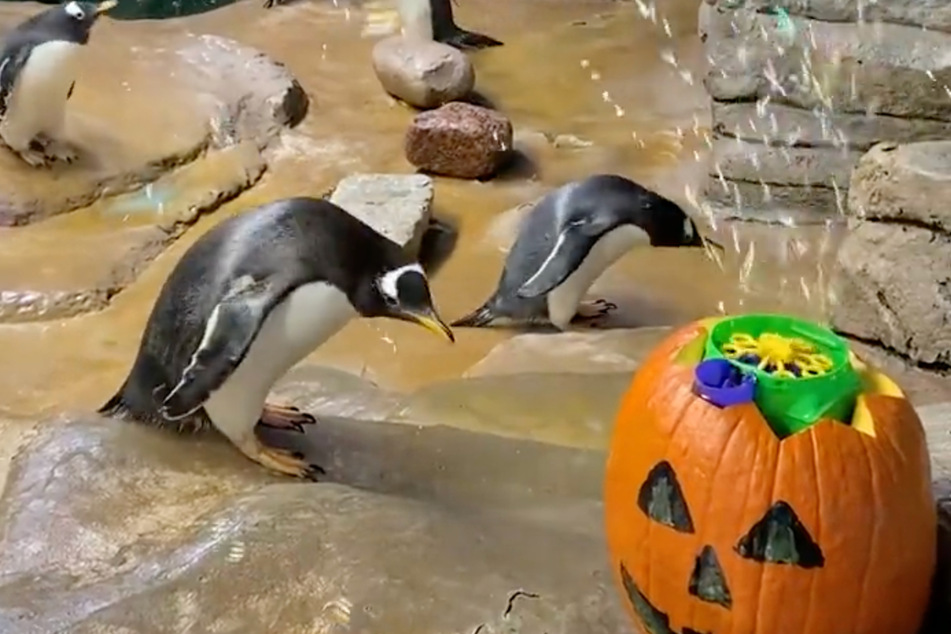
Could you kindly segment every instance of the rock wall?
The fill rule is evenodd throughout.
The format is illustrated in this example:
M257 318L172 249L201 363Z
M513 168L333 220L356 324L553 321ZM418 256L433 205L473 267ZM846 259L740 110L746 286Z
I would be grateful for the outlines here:
M840 247L837 270L831 284L835 297L832 320L835 327L846 334L878 346L926 369L943 372L951 370L951 212L946 204L951 197L951 140L900 145L889 143L880 144L863 156L852 176L848 208L851 229Z
M874 3L863 0L705 0L700 9L699 29L709 64L703 81L712 101L712 150L706 196L716 211L726 217L773 222L791 218L798 222L822 222L844 209L851 170L863 152L882 140L900 143L951 138L951 4L943 0L891 0Z

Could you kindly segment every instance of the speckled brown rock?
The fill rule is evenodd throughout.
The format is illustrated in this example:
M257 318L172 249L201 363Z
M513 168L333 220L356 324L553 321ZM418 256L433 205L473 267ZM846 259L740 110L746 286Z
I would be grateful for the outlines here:
M437 109L418 114L408 129L405 140L405 153L409 162L423 171L448 176L471 179L484 178L494 175L507 159L512 146L513 128L507 117L493 110L460 102L451 102Z

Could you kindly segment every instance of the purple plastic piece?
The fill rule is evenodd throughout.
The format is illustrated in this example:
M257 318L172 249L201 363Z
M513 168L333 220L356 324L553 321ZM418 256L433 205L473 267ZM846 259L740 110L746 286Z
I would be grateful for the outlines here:
M745 373L729 361L725 359L710 359L697 364L695 371L695 390L700 397L714 405L722 408L753 401L755 390L755 376L750 373Z

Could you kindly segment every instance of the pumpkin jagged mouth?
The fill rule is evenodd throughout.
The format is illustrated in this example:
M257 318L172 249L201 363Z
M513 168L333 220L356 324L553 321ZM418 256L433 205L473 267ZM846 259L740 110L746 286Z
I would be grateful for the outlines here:
M679 633L671 628L669 622L669 616L653 605L641 591L627 570L623 563L620 563L620 573L623 586L634 610L641 620L649 634L710 634L709 632L705 633L689 628L685 628Z

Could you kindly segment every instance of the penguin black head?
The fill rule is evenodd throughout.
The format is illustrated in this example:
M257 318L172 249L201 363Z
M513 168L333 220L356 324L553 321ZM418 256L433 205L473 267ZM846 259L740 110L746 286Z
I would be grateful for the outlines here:
M42 29L49 36L54 39L84 44L88 41L91 29L101 15L118 5L118 0L107 0L101 3L89 2L83 2L72 0L35 16L31 21L30 27Z
M454 335L449 327L438 314L434 306L426 276L420 264L409 264L383 272L373 279L371 283L362 285L351 299L358 312L365 317L386 317L416 323L454 343Z

